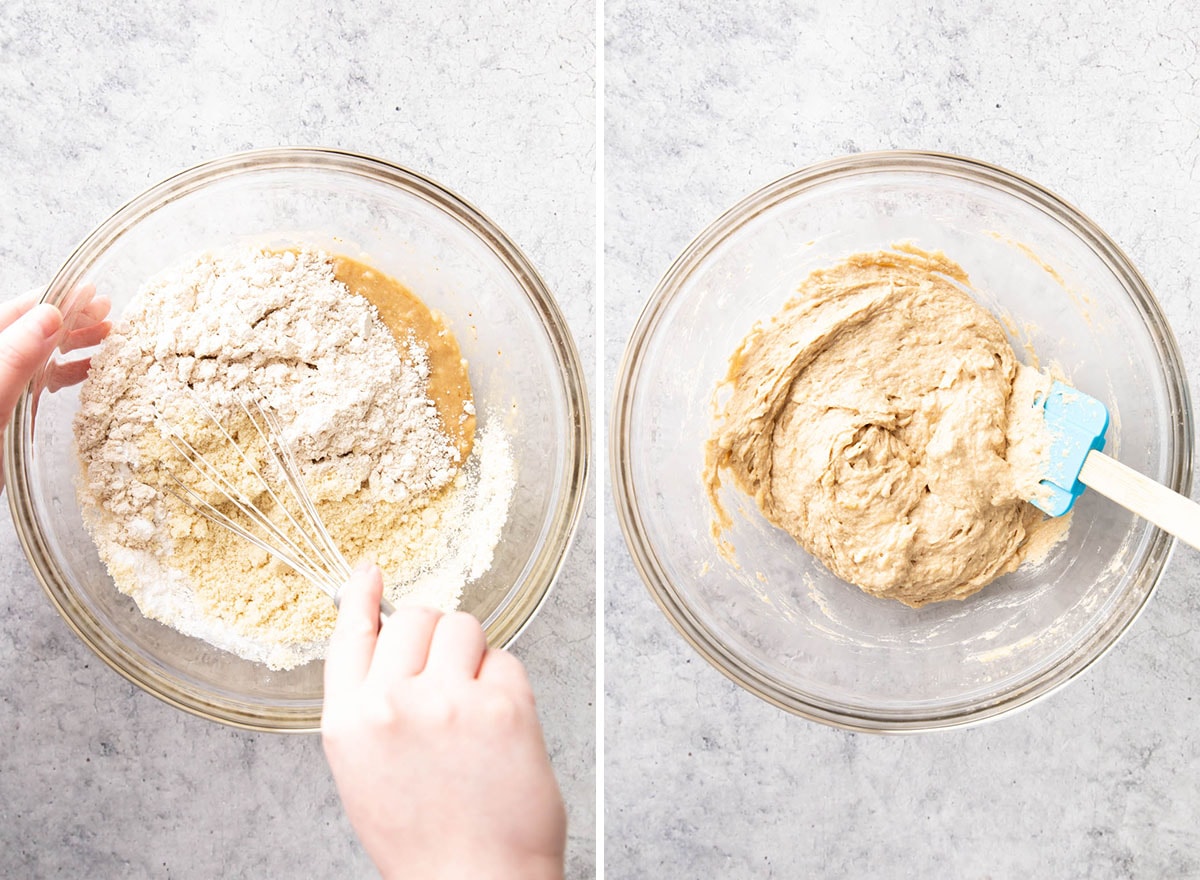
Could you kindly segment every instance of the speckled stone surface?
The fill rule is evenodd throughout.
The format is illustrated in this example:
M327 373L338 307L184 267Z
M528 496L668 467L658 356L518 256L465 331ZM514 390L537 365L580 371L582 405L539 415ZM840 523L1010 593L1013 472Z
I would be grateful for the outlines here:
M152 183L198 161L246 148L316 143L378 155L416 169L465 196L512 235L557 294L587 365L594 363L594 10L586 4L529 2L405 4L384 3L164 2L141 4L63 4L17 0L0 8L0 298L43 283L84 236L113 210ZM243 733L183 714L137 689L99 662L57 615L29 572L5 512L0 529L0 778L0 877L367 877L373 872L344 817L316 738ZM570 810L569 876L594 877L594 516L587 515L555 592L515 650L531 670L550 750Z
M1183 3L1150 2L1127 8L1096 2L955 3L794 2L648 4L609 0L606 9L606 387L610 388L625 341L659 276L695 233L741 197L796 168L853 151L919 147L976 156L1028 175L1082 208L1124 248L1157 294L1179 340L1193 390L1200 386L1200 326L1193 279L1200 273L1200 162L1199 14ZM610 506L605 528L606 596L606 871L608 878L815 877L841 878L1200 877L1200 553L1179 547L1150 605L1115 649L1072 685L1027 710L982 727L933 736L890 738L844 733L790 716L736 688L690 649L654 605L629 561Z

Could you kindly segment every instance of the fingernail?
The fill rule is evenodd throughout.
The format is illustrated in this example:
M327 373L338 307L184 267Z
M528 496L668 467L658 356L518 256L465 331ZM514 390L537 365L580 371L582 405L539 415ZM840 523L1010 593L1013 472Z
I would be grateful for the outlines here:
M365 574L371 571L375 564L368 561L361 561L353 569L354 573L361 574Z
M51 338L61 329L63 320L61 314L57 308L47 303L43 303L34 307L28 314L28 319L35 324L45 340Z

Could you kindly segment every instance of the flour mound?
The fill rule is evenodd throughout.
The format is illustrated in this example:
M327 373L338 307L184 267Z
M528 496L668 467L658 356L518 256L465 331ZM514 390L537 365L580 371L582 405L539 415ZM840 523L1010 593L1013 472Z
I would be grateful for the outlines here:
M214 414L256 461L262 458L261 442L240 409L243 399L259 400L275 414L324 521L349 557L380 559L395 599L420 581L423 602L451 610L478 559L489 563L512 496L511 452L503 436L479 445L491 460L466 468L428 393L430 362L419 338L398 345L374 306L336 279L332 259L316 251L246 251L207 255L151 278L140 290L96 356L82 393L74 430L83 472L78 490L87 525L119 589L134 598L145 615L252 660L285 669L322 655L336 612L326 596L267 554L206 521L162 491L174 473L215 504L223 498L188 466L167 438L163 420L228 473L239 469L238 452L209 417ZM462 517L479 508L473 522L484 533L462 536L462 522L436 512L453 509ZM480 472L501 474L500 491L478 492ZM278 516L269 498L258 497L255 504ZM453 562L468 543L470 562Z

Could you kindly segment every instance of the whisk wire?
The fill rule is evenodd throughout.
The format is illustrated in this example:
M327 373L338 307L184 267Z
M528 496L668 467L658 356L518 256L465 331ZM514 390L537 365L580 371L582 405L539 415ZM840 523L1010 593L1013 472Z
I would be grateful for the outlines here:
M282 500L254 462L216 415L193 390L192 396L195 403L208 417L238 454L246 468L253 474L274 503L275 507L283 512L290 524L308 545L310 550L322 561L321 548ZM249 411L243 398L238 397L237 402L263 441L267 452L274 457L277 465L284 469L275 452L270 439ZM286 535L257 509L250 505L252 517L259 521L261 526L278 532L286 541ZM302 481L288 480L294 496L303 500L309 497ZM312 562L307 552L290 540L288 542L298 554ZM282 444L282 429L280 429L277 446L286 449L286 444ZM260 413L266 412L256 400L255 405ZM347 566L346 577L350 573Z
M276 462L307 520L310 530L302 529L289 512L288 516L309 542L317 549L312 537L314 533L325 551L327 560L332 563L344 582L353 574L351 568L329 532L320 516L300 474L299 467L290 448L283 440L283 429L276 416L268 410L257 400L253 400L254 407L266 426L266 432L261 428L258 422L250 413L244 400L239 399L239 403L269 449L273 448Z
M284 431L277 417L256 399L250 399L254 409L241 397L237 402L264 444L267 459L274 462L300 513L299 520L267 478L210 407L193 392L191 398L238 454L246 470L250 471L300 540L288 535L288 529L270 518L210 460L182 435L161 412L155 414L165 437L195 472L212 484L225 500L263 534L257 534L211 502L169 469L167 473L175 485L161 488L191 510L269 554L339 602L341 586L351 577L352 569L323 522L305 485L297 461L284 438ZM389 617L393 610L391 603L382 598L380 605L381 617Z
M214 484L217 489L241 514L283 546L281 551L275 544L269 546L186 485L174 472L167 471L172 480L201 504L188 504L192 509L243 537L249 535L256 538L255 545L266 549L303 576L324 570L318 556L316 560L268 518L201 453L185 439L168 433L167 438L196 472ZM171 492L178 498L178 492Z
M194 501L169 486L163 489L193 511L227 529L248 542L283 562L311 582L336 589L336 585L317 568L311 567L287 551L268 543L258 536L246 529L183 483L172 471L167 473L184 493L192 497ZM283 538L273 529L269 529L274 537Z

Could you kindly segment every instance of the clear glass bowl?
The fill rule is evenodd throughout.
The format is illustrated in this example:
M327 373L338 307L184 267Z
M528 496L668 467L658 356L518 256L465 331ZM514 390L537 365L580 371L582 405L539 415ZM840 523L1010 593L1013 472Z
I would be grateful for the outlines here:
M153 187L116 212L83 242L50 283L44 297L70 314L74 289L89 282L111 298L118 315L146 277L198 252L240 244L280 247L304 244L355 257L396 277L447 318L468 360L480 420L501 419L512 439L517 479L514 501L490 570L465 590L462 607L483 620L491 645L507 646L536 614L560 568L580 512L588 463L588 417L583 373L565 321L533 266L500 229L462 199L415 173L370 157L316 148L287 148L236 154L191 168ZM71 627L114 669L162 700L209 719L260 730L313 730L319 725L323 664L314 663L286 672L273 672L144 618L130 599L116 591L82 523L74 492L78 463L73 445L72 420L78 406L78 388L22 397L5 439L5 473L13 519L25 552L45 590Z
M1186 495L1191 485L1193 425L1185 374L1174 337L1146 284L1119 248L1084 215L1034 183L978 161L929 153L893 152L857 155L814 166L769 185L732 208L693 241L662 278L631 335L615 390L610 464L618 516L635 563L658 604L689 642L712 664L747 690L788 711L844 728L868 731L922 730L966 724L1002 714L1046 694L1078 674L1109 648L1143 608L1166 564L1173 539L1094 493L1084 493L1067 537L1038 565L1025 566L963 602L945 602L915 610L865 594L832 575L732 487L721 490L736 522L729 536L740 568L720 557L710 533L712 513L702 485L703 443L712 432L711 400L732 352L754 324L775 314L809 272L850 254L903 242L946 253L966 269L982 303L1007 321L1017 353L1028 361L1027 342L1045 365L1056 363L1079 388L1105 401L1114 417L1107 449L1128 464Z

